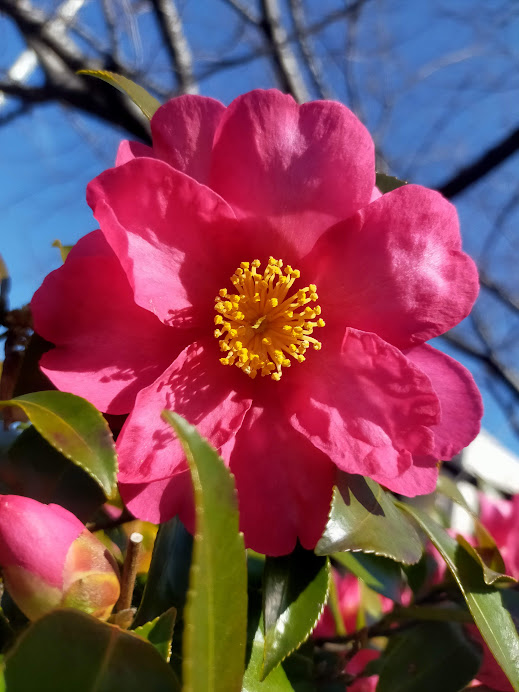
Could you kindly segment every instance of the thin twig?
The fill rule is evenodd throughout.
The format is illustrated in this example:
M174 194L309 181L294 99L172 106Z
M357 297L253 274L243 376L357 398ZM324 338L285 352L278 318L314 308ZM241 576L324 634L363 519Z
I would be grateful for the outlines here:
M143 536L141 533L135 532L130 535L128 543L121 579L121 590L120 597L115 608L116 613L130 608L132 603L133 593L136 578L139 558L142 546Z

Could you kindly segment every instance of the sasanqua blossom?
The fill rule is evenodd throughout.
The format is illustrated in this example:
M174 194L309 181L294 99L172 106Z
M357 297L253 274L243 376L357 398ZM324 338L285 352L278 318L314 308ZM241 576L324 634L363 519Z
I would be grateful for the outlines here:
M178 513L188 524L193 520L190 481L181 447L159 415L164 408L176 411L197 427L220 452L236 477L243 531L249 546L272 555L290 552L298 538L306 548L313 548L326 522L336 470L369 476L388 488L408 496L430 492L435 487L438 460L452 457L478 434L482 403L471 376L460 364L424 343L454 326L468 314L479 289L474 262L462 251L456 211L439 193L411 184L381 196L375 187L374 145L364 125L342 104L326 101L297 105L292 98L273 90L249 92L226 107L210 98L182 96L162 105L151 121L153 147L123 141L115 167L102 173L88 186L87 199L101 228L78 242L62 268L48 276L32 301L36 331L57 346L42 358L42 368L58 388L84 396L104 412L129 415L118 441L121 493L131 511L140 518L160 523Z
M118 570L115 562L102 543L70 512L59 505L51 504L47 505L26 497L10 495L0 495L0 565L5 585L13 599L29 619L35 619L57 607L73 607L103 619L108 618L119 596L120 591Z

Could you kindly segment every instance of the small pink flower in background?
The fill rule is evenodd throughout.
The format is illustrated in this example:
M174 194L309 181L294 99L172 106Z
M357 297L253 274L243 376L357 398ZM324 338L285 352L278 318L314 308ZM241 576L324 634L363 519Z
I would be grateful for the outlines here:
M347 687L348 692L375 692L378 681L378 675L363 676L365 667L372 661L380 657L380 651L373 649L360 649L351 659L347 664L345 668L345 673L358 677L353 683Z
M273 556L291 552L298 538L304 547L313 549L326 523L336 469L369 477L408 497L435 489L438 459L449 459L476 437L482 412L480 396L469 373L459 363L424 343L459 323L469 312L479 289L474 262L462 252L456 210L439 193L411 184L381 196L375 192L374 144L362 123L342 104L324 101L299 105L276 90L249 92L226 107L208 97L182 96L161 106L151 121L153 148L124 141L115 166L90 183L87 198L101 227L78 242L63 266L48 276L32 301L36 330L57 347L42 357L42 368L58 388L84 396L105 413L130 414L118 439L120 493L136 517L157 523L176 515L192 526L193 512L190 479L182 449L159 415L165 407L186 417L219 451L236 477L242 526L248 547Z
M72 513L55 504L46 505L25 497L3 494L0 498L0 564L5 585L12 598L29 619L35 619L56 607L71 607L80 609L102 619L108 618L119 596L119 580L116 566L104 547Z
M480 520L494 538L504 560L508 574L519 580L519 494L511 500L491 498L481 493L480 498Z
M349 572L342 576L335 570L333 570L333 577L335 584L340 613L347 633L351 633L357 631L357 622L361 600L361 593L359 579ZM313 632L313 637L324 638L334 637L337 633L334 618L328 605L326 606ZM393 607L393 601L381 595L379 595L381 613L389 612Z

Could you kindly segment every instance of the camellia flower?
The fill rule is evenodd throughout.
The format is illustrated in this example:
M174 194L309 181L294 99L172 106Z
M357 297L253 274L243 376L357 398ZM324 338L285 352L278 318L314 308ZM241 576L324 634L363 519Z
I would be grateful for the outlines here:
M5 585L12 598L28 618L32 620L57 607L71 607L79 609L102 619L108 618L119 596L119 579L115 563L101 542L69 511L58 505L52 504L46 505L29 498L11 495L0 495L0 564Z
M408 497L434 490L439 459L450 458L477 435L482 403L471 376L461 365L424 343L454 326L468 314L479 289L474 262L462 252L456 210L439 193L411 184L381 196L375 187L374 145L365 127L343 104L321 101L298 106L291 97L273 90L249 92L225 107L213 99L186 95L162 105L151 120L153 147L123 141L116 164L90 183L86 197L101 227L75 245L63 267L48 276L32 302L36 331L57 346L42 358L42 368L58 388L79 394L107 413L130 414L118 439L121 493L130 510L139 518L158 523L178 513L189 526L193 518L190 479L181 446L159 415L163 409L174 410L192 423L218 450L236 477L242 526L248 547L273 555L291 552L296 540L313 549L326 523L336 469L367 476Z

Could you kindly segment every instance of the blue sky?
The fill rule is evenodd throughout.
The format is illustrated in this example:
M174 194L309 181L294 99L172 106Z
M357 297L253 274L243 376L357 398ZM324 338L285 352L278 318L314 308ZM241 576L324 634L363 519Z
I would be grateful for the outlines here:
M506 2L489 3L460 0L454 4L405 2L368 2L359 23L355 46L341 24L334 24L313 39L312 45L323 67L324 78L335 97L350 105L360 104L363 121L377 136L392 173L433 187L517 125L517 89L519 85L514 52L519 21L513 12L507 20ZM27 302L46 274L61 263L58 250L50 246L54 239L71 244L96 226L84 199L87 181L112 164L120 134L96 121L48 104L0 128L0 249L12 276L12 306ZM247 54L257 41L251 32L238 33L235 18L220 0L187 0L182 6L184 24L199 73L211 66L216 58ZM516 192L518 157L514 158L457 199L465 249L479 259L502 209ZM227 102L249 88L273 86L273 71L265 60L260 59L203 80L200 92ZM513 209L495 242L485 267L507 288L517 291L516 269L519 249L517 209ZM475 360L460 358L474 373L485 396L485 426L511 448L519 451L519 443L501 410L488 393L485 373ZM143 65L150 65L159 82L168 83L165 58L156 49L157 35L150 17L144 15L138 19L143 41L137 51L127 45L124 49ZM0 18L0 65L9 65L24 47L6 19ZM509 316L489 298L482 299L482 313L496 315L491 324L496 334L509 331ZM310 23L341 4L336 0L311 3ZM81 17L101 33L98 2L91 0ZM344 67L346 58L353 87L346 85ZM37 84L40 77L36 72L32 81Z

